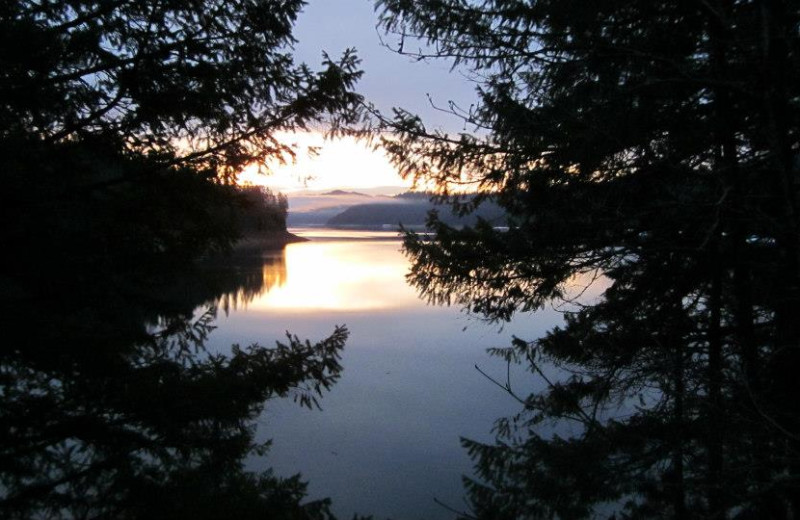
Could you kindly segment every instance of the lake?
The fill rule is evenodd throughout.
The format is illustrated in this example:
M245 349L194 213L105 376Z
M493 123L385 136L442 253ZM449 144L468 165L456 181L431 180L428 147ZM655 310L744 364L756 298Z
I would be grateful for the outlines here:
M459 444L460 437L491 441L494 420L519 411L519 404L476 370L475 365L499 380L506 381L506 362L486 355L486 348L508 346L513 335L532 340L561 321L561 314L552 308L516 318L503 326L485 323L454 308L428 306L404 280L409 267L396 233L300 229L291 232L310 239L265 258L263 293L231 295L223 300L210 347L225 351L232 343L269 345L285 337L285 330L314 342L330 335L337 324L346 324L351 334L342 357L343 377L320 401L323 410L306 410L288 399L271 401L259 423L259 438L273 438L273 447L264 464L285 477L299 472L309 483L310 498L331 497L335 514L346 519L356 513L400 520L454 518L454 514L436 503L435 499L457 510L465 510L462 475L471 475L471 461ZM521 390L528 390L532 381L517 369L511 369L511 383Z

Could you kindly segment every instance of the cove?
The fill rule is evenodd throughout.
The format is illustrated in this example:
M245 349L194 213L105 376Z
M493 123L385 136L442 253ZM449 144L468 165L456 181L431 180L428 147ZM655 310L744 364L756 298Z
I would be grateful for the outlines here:
M285 330L314 342L330 334L336 325L346 324L351 333L342 357L343 376L320 402L322 410L301 409L290 398L271 401L259 421L259 438L274 441L268 457L251 462L256 470L272 466L278 475L287 476L299 473L308 481L311 498L331 497L336 515L347 519L355 513L381 518L408 519L454 518L454 514L436 501L458 510L465 510L462 476L471 474L471 462L458 440L463 437L490 442L494 420L518 412L519 404L476 370L475 366L505 383L508 369L506 363L485 353L487 348L509 346L513 335L532 340L562 321L560 311L552 308L520 316L502 325L486 323L455 308L427 305L404 280L409 267L397 233L314 229L290 229L307 240L266 256L258 274L264 281L261 293L232 293L220 299L215 331L210 339L210 348L224 351L235 343L243 346L256 342L266 346L285 338ZM532 379L513 365L509 373L512 384L524 394Z

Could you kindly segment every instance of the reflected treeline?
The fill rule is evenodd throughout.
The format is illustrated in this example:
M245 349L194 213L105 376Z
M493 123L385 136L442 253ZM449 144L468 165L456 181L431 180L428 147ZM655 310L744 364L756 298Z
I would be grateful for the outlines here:
M264 402L274 396L291 396L303 406L315 406L317 397L335 382L341 369L337 359L347 337L346 329L338 326L330 337L315 344L293 337L271 348L254 345L247 348L233 347L229 356L206 351L205 342L214 325L214 301L228 307L244 304L286 280L283 251L274 251L262 257L228 258L231 269L224 269L222 257L206 265L136 269L117 277L104 276L69 261L60 263L58 257L28 259L27 269L12 270L1 278L8 295L2 304L5 337L0 356L0 515L5 518L328 518L328 501L302 504L306 485L298 479L244 471L243 462L247 456L263 455L267 447L255 444L253 420L262 412ZM208 310L197 315L197 306Z
M216 306L227 314L230 310L234 310L245 307L259 297L273 289L284 285L287 280L286 258L284 249L277 249L254 254L239 254L210 259L205 263L203 268L205 277L214 282L214 291L218 293L204 300L203 304Z

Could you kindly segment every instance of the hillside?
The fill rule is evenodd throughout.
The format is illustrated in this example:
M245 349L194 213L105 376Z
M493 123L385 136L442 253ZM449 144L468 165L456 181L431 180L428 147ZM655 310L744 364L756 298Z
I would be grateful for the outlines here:
M327 221L327 225L331 227L378 228L395 228L401 225L405 227L418 228L424 227L429 213L434 210L438 210L440 219L446 223L454 226L463 225L473 225L479 217L492 222L499 226L505 224L505 214L500 207L492 203L484 203L472 214L465 217L459 217L453 214L451 208L446 205L436 205L423 197L406 198L396 197L394 203L388 204L378 204L370 203L351 206Z
M393 197L383 196L373 196L358 192L339 190L327 191L329 192L292 195L289 200L289 210L287 218L287 225L291 227L318 226L325 226L329 220L341 213L351 206L363 204L390 204L397 203Z

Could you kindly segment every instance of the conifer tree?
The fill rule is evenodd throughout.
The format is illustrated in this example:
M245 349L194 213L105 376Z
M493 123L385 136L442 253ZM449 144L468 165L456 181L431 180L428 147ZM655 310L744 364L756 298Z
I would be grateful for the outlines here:
M235 346L227 356L205 348L214 312L195 310L222 296L190 268L201 255L236 239L230 207L239 198L261 205L243 216L258 230L284 225L286 201L270 193L236 190L230 185L243 165L264 159L289 160L294 152L277 138L280 131L302 130L320 120L334 131L355 119L361 97L352 90L361 73L352 50L337 59L324 57L319 72L292 59L293 25L305 3L300 0L44 0L13 0L0 4L0 238L7 256L0 279L3 340L0 344L0 515L4 518L331 518L328 500L305 503L305 484L298 478L248 471L247 458L265 454L267 446L256 441L255 422L270 397L290 396L310 407L339 378L339 356L348 334L343 326L315 344L292 336L274 346Z
M546 390L517 397L524 409L515 417L499 421L496 445L464 441L476 464L476 477L466 481L474 515L480 518L576 518L619 515L634 518L793 518L800 512L799 417L792 399L792 381L800 365L800 331L792 314L800 303L798 208L800 201L800 39L797 32L800 9L789 1L648 2L629 0L602 2L488 0L379 1L384 30L403 41L398 50L424 60L441 58L474 73L481 103L466 110L452 107L470 131L455 136L428 130L420 119L399 109L388 124L396 133L384 142L405 174L436 183L441 196L458 203L458 192L470 185L509 211L509 222L487 222L457 231L432 218L435 239L408 236L405 246L414 263L409 280L434 302L459 304L491 320L507 320L520 311L534 311L553 299L570 298L568 287L577 281L598 278L608 285L599 301L581 303L562 325L541 338L519 339L498 354L527 365Z

